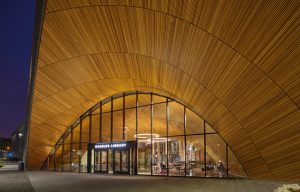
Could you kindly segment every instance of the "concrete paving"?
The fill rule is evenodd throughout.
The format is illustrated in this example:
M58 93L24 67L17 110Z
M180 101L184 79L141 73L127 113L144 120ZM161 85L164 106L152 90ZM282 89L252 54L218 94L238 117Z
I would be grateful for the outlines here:
M59 172L44 172L34 171L28 172L4 171L0 172L0 192L28 191L45 192L83 192L94 192L98 191L113 192L271 192L278 187L288 182L263 181L261 180L237 179L213 179L191 178L167 177L145 176L112 175L88 174L67 173Z
M0 192L34 192L34 190L29 179L27 172L20 172L16 170L12 170L8 168L6 169L2 169L1 167L0 172Z
M52 172L29 172L29 177L36 192L63 192L67 191L74 192L80 191L91 192L97 191L114 192L189 192L262 192L270 192L283 184L285 182L258 181L256 180L240 179L236 180L232 179L212 179L190 178L167 177L145 176L111 175L87 174L66 173Z

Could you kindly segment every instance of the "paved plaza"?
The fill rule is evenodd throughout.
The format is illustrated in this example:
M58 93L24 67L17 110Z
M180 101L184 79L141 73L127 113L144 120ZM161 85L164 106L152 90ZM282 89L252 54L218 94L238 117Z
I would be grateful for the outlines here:
M286 182L277 182L257 180L241 179L212 179L190 178L166 177L144 176L109 175L89 174L66 173L58 172L45 172L33 171L29 172L7 171L2 170L0 173L0 192L16 192L23 191L29 192L33 191L40 192L83 192L81 191L90 192L98 191L113 192L171 192L271 192L279 186Z

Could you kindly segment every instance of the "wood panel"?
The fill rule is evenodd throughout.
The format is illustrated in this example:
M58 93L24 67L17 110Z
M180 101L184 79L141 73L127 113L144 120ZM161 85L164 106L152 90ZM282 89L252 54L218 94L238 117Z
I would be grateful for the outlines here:
M276 1L272 0L252 1L225 0L217 1L191 0L174 0L170 1L150 0L146 1L140 0L129 1L123 0L48 0L41 38L32 109L29 154L29 168L39 168L51 148L47 146L54 144L68 125L69 125L86 110L100 100L119 92L128 91L150 91L172 97L195 111L210 123L230 145L250 177L276 179L300 180L300 149L296 147L300 139L299 113L300 99L300 45L300 2L296 0ZM38 146L42 146L39 150L35 150Z

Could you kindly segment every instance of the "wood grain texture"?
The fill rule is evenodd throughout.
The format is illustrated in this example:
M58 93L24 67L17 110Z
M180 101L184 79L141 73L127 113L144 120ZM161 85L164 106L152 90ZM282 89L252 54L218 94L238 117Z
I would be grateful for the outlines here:
M272 0L250 1L228 0L215 1L193 0L65 0L48 0L43 27L34 92L31 120L28 163L30 168L39 168L52 147L66 128L87 109L102 99L119 92L136 90L153 92L174 98L192 109L208 121L230 145L250 177L290 180L300 180L300 62L300 0Z

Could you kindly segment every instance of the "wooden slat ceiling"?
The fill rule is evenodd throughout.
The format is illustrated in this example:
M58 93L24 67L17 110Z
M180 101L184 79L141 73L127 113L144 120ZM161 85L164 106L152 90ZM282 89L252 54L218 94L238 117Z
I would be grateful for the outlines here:
M39 168L53 145L67 127L86 110L100 100L119 92L136 90L153 92L174 98L192 109L207 120L227 141L241 162L250 177L259 178L294 180L300 180L300 26L300 0L255 0L251 1L229 0L210 1L199 0L47 0L40 46L32 109L29 154L29 168Z

